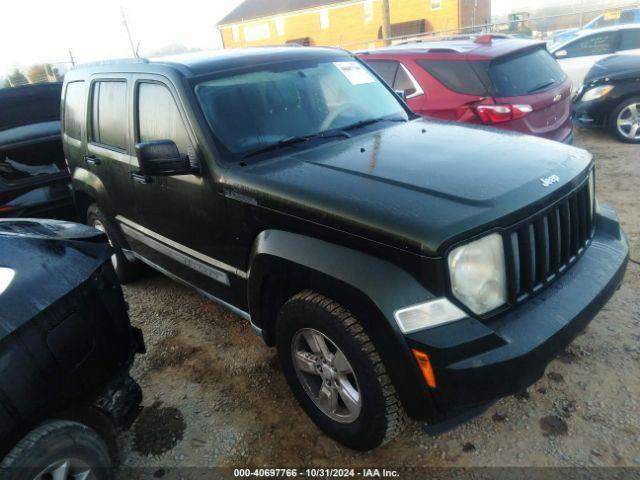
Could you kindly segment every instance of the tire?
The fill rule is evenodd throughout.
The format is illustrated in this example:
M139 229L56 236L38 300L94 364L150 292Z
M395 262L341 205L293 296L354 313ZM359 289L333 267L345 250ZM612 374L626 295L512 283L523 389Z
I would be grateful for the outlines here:
M0 478L7 480L44 480L52 478L73 479L74 475L78 475L90 470L93 475L86 477L98 480L113 480L113 463L107 446L97 433L90 428L82 424L69 421L51 421L40 426L28 433L11 451L3 460L0 466ZM66 468L67 475L62 474Z
M141 267L140 262L132 262L128 260L121 248L122 242L122 238L119 232L117 231L112 222L99 208L95 203L88 208L86 222L87 224L104 232L107 236L111 245L114 249L114 254L112 257L112 264L121 284L129 283L137 279L140 275Z
M368 451L386 443L402 431L406 423L406 416L383 363L367 333L357 319L346 309L334 301L320 294L307 290L294 296L284 304L279 313L276 328L276 342L282 369L294 395L307 414L322 431L340 443L355 450ZM314 354L311 345L321 337L333 356L332 361L322 365L318 371L321 355ZM335 386L326 388L325 392L338 391L334 396L321 393L326 384ZM348 372L351 367L352 375L335 372ZM306 371L302 372L301 363L305 365ZM309 373L313 367L316 373Z
M626 143L630 143L635 144L640 143L640 95L623 100L611 113L609 119L609 130L616 138ZM632 122L631 126L624 126L619 128L619 122L622 120ZM635 138L630 137L633 128L636 132ZM634 117L633 113L634 104L636 113Z

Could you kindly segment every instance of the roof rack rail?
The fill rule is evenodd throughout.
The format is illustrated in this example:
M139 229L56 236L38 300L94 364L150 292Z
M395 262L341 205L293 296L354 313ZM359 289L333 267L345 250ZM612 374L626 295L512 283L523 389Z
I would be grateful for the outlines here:
M99 61L90 62L82 63L78 64L77 67L90 67L107 65L120 64L124 64L149 63L149 60L145 58L123 58L119 59L111 59Z

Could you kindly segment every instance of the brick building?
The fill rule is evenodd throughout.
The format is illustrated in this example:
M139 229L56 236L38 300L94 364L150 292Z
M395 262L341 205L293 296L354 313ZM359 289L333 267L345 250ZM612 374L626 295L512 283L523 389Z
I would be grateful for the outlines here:
M385 4L383 0L246 0L219 22L217 26L221 34L225 48L295 43L310 45L340 46L353 49L374 47L382 45ZM449 31L454 32L461 28L479 26L491 21L491 0L388 0L391 38L403 37L407 38L429 32Z

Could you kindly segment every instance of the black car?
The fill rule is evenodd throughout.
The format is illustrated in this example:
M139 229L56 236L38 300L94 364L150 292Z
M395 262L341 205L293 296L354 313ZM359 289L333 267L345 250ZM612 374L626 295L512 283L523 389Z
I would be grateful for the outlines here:
M588 127L604 128L608 130L619 139L628 143L640 143L640 55L613 55L597 62L586 75L585 80L574 101L574 119L579 126Z
M353 449L371 449L393 438L402 428L406 415L441 428L479 411L498 398L521 391L542 376L547 364L582 330L618 287L625 271L629 247L613 211L595 200L594 160L589 152L539 138L417 117L375 73L348 52L336 49L283 47L225 51L213 54L85 67L67 72L63 93L63 128L76 204L86 222L104 229L116 248L116 269L123 280L132 280L137 260L147 263L243 316L266 343L277 347L284 374L304 411L329 435Z
M111 263L112 250L101 232L83 225L52 220L0 219L0 366L0 478L8 480L35 480L79 478L109 479L117 458L115 432L120 428L127 428L137 415L141 397L140 388L128 373L135 354L144 351L144 344L139 330L131 327L121 289Z
M67 219L75 219L69 174L63 152L60 130L60 113L61 83L49 83L0 89L0 217L29 217Z

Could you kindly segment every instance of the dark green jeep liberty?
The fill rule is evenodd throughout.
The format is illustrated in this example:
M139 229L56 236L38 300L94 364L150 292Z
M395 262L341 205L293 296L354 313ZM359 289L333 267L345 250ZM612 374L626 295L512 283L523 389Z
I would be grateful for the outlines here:
M87 66L66 74L62 102L63 144L71 172L76 205L86 222L106 231L114 247L113 263L122 281L132 280L141 261L188 285L244 317L268 345L276 345L284 373L300 405L324 432L350 448L368 450L385 443L400 431L407 417L425 422L432 431L444 430L477 414L500 397L517 393L541 377L547 364L585 327L618 287L625 271L629 247L614 212L595 200L594 160L587 151L537 138L416 117L376 74L346 51L336 49L283 47L224 51L212 54Z

